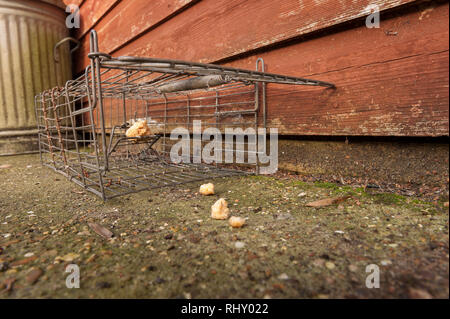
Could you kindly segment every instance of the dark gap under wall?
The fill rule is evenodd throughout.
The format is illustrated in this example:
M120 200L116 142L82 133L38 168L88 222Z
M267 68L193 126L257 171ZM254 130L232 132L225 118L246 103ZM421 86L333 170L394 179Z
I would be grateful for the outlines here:
M341 182L341 180L360 180L366 182L380 183L393 185L397 184L415 188L419 190L423 185L429 188L436 188L436 192L442 191L448 194L449 172L449 150L448 137L437 138L375 137L348 137L347 142L345 137L283 137L279 138L279 169L294 172L300 175L308 176L320 180Z

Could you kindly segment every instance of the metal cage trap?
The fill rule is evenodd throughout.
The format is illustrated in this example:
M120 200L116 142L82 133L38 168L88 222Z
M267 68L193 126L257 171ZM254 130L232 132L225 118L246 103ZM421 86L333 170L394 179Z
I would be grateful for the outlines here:
M233 152L233 162L238 158L253 159L261 152L258 146L258 129L266 127L266 83L335 87L330 83L268 73L264 69L264 61L258 58L256 71L245 70L214 65L172 60L123 56L115 58L99 51L96 31L90 31L90 64L79 78L67 82L64 87L58 87L42 92L35 97L35 106L39 137L39 147L42 164L51 168L87 190L98 195L104 200L118 196L155 188L227 176L252 173L258 174L260 166L258 159L246 162L246 170L233 163L222 164L225 152ZM184 153L182 161L174 160L173 147L178 142L171 137L176 129L183 128L181 136L193 137L192 145L198 141L201 145L210 142L196 136L195 128L200 124L203 129L216 128L215 134L223 134L227 128L242 128L246 138L233 140L231 146L224 142L216 143L213 160L206 161L187 145L188 152ZM151 134L145 136L127 137L125 133L134 123L145 119Z

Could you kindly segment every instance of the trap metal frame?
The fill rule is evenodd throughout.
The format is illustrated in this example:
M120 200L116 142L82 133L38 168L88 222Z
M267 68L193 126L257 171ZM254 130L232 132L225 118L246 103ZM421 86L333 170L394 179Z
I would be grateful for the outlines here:
M258 174L260 164L257 159L247 164L254 168L250 171L219 163L224 159L223 152L233 150L233 159L254 159L259 153L257 133L259 128L266 128L266 83L334 87L331 83L275 74L266 73L263 60L258 58L255 71L245 70L215 65L163 59L124 56L115 58L98 50L97 33L93 30L90 34L90 64L79 78L67 82L64 87L56 87L38 94L35 98L35 106L39 138L39 147L42 164L64 175L70 180L105 200L118 196L155 188L227 176L254 173ZM222 142L215 144L215 157L213 161L206 161L194 151L184 155L184 162L173 161L170 152L174 143L169 134L177 127L184 127L186 133L202 144L209 143L195 135L195 124L200 124L205 128L216 128L222 133L228 128L242 128L247 133L245 139L236 138L231 147ZM152 135L143 137L126 137L125 132L135 122L143 119L147 121Z

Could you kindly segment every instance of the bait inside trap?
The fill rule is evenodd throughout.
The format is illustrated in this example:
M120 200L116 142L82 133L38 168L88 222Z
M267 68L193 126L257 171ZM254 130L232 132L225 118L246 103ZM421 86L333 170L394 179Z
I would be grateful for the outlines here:
M79 78L67 82L65 87L56 87L35 96L35 107L39 133L39 147L42 164L64 175L74 182L105 200L118 196L150 189L227 176L245 174L259 174L261 166L259 156L266 152L266 142L258 138L258 130L266 128L266 83L335 87L331 83L268 73L264 72L264 61L258 58L256 71L243 70L215 65L153 58L125 57L114 58L98 51L97 34L93 30L90 35L90 64ZM126 132L137 122L145 122L149 131L145 136L127 136ZM235 133L231 142L225 136L230 131ZM197 131L201 126L202 134Z

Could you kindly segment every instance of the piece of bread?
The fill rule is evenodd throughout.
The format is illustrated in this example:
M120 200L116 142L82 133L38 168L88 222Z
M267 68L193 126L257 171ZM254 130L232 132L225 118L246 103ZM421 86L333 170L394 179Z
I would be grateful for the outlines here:
M220 198L211 208L211 217L214 219L224 220L227 219L230 213L227 202L222 198Z
M140 137L147 136L151 135L150 129L147 124L147 120L140 120L133 124L126 132L126 136L129 137Z
M238 228L242 227L245 223L245 219L241 217L237 217L233 216L229 218L229 224L234 228Z
M200 186L200 191L199 189L200 194L205 195L213 195L214 193L214 184L210 183L206 184L204 184Z

